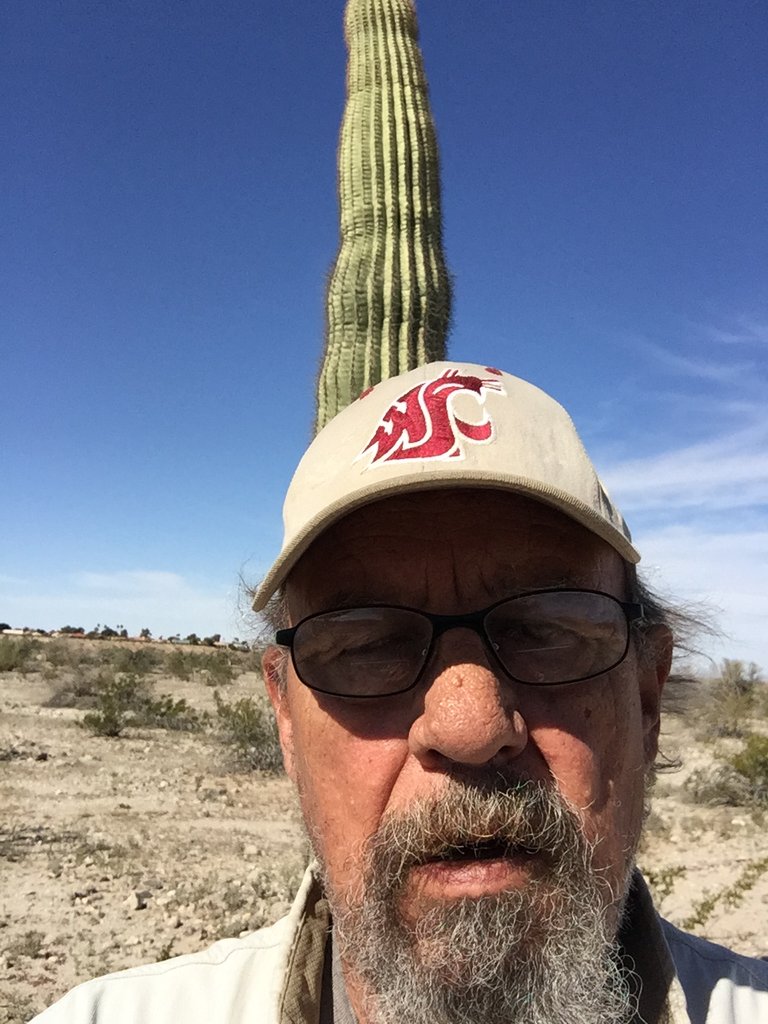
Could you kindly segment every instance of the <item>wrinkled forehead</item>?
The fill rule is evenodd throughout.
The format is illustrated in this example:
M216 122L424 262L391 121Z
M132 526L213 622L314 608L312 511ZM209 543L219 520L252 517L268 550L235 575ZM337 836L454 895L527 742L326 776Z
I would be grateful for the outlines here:
M286 586L292 618L319 610L362 603L391 602L445 611L460 606L478 607L512 593L554 586L578 586L625 595L625 563L612 547L570 517L542 502L504 491L479 488L429 491L390 497L361 508L336 523L316 539L291 572Z

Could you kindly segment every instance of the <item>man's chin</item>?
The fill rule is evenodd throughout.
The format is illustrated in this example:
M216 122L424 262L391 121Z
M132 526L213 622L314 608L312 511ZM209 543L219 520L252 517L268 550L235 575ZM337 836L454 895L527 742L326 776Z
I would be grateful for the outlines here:
M543 938L536 934L535 921L530 912L530 902L521 891L502 890L494 894L484 892L479 897L465 894L453 899L421 900L415 903L401 903L398 909L398 921L392 930L400 933L400 949L410 961L413 969L432 985L445 986L459 990L472 989L482 974L498 978L513 968L514 962L536 956L535 948Z

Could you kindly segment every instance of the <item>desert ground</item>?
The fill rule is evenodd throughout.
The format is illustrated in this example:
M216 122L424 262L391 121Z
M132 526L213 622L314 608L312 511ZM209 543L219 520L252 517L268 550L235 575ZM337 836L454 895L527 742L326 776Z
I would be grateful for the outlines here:
M217 939L254 929L285 913L306 861L307 851L291 786L286 777L245 769L216 727L214 690L204 672L188 680L152 673L149 686L212 716L202 732L128 725L118 737L95 735L82 726L83 707L60 706L61 676L72 669L47 666L44 650L24 672L0 671L0 1024L22 1024L81 980L100 974L202 948ZM768 906L768 849L764 812L759 805L714 806L695 802L686 781L698 769L706 770L740 744L736 738L697 739L698 714L667 714L662 740L665 753L681 757L683 768L660 776L639 859L665 916L700 934L749 954L768 954L764 923ZM256 671L247 671L218 688L228 702L261 695L261 681Z

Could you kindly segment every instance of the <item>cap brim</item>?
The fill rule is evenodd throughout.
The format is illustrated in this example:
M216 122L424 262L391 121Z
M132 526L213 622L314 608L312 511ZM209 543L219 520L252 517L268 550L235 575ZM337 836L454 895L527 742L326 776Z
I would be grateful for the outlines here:
M394 477L390 482L377 481L358 489L356 493L345 495L310 520L282 551L257 589L252 606L254 611L261 611L284 583L293 568L315 540L335 523L360 508L392 496L448 488L455 490L460 489L486 488L505 491L530 497L559 510L607 542L628 562L635 564L640 561L640 555L625 535L588 505L572 495L538 481L519 476L487 473L464 474L459 482L453 467L448 467L444 473L433 472L427 477L421 472Z

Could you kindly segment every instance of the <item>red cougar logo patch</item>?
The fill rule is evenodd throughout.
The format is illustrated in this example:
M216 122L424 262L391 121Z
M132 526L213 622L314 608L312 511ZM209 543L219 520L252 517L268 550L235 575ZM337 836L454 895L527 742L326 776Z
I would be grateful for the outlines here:
M463 393L470 394L483 406L487 392L506 394L500 381L462 373L457 369L448 369L440 376L416 386L397 399L383 415L372 437L360 453L358 459L373 451L373 457L368 468L390 461L410 459L427 460L460 459L464 457L463 441L486 444L494 439L493 422L485 409L480 423L470 423L458 417L453 408L455 397Z

